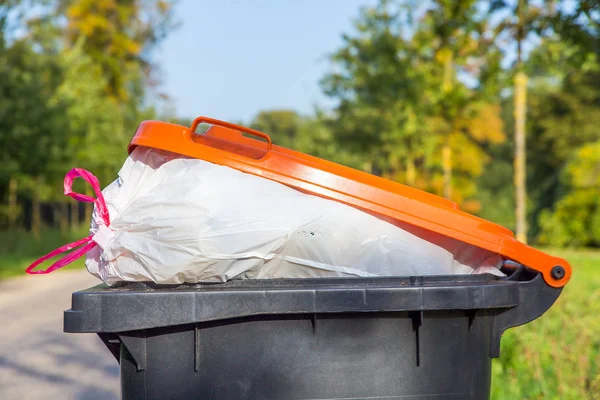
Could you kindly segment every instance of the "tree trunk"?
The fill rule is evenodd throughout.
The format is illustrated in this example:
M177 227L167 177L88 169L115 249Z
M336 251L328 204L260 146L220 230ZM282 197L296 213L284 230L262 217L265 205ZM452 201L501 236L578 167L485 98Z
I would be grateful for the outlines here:
M526 209L526 134L525 130L526 118L526 106L527 76L522 72L518 72L515 77L514 85L514 107L515 129L515 149L514 172L514 178L516 201L516 207L515 211L516 219L516 239L526 244L527 238Z
M407 157L406 164L406 184L410 186L415 186L416 178L416 170L413 158L411 157Z
M444 197L451 200L452 194L452 152L449 141L447 139L442 150L442 154L443 174L443 185Z
M444 197L450 200L452 195L452 149L450 145L450 135L453 131L448 131L444 140L444 144L442 150L443 182L443 189ZM442 89L445 94L453 90L453 78L454 74L453 69L453 55L452 51L448 49L444 49L443 58L443 78ZM454 125L452 121L446 121L450 126Z
M93 209L93 203L87 203L86 201L84 208L85 206L85 214L84 219L85 217L88 221L91 220L92 213ZM86 185L85 194L91 197L95 197L95 194L90 186Z
M42 179L39 175L35 179L34 183L32 203L32 214L31 231L35 239L40 239L41 223L41 211L40 192L40 188L42 184Z
M8 222L9 230L14 230L17 217L17 195L18 183L15 177L11 176L9 181L8 196Z
M56 205L56 209L55 209L58 214L59 225L61 233L64 233L68 231L69 225L69 215L68 204L66 203L60 203Z
M452 51L446 48L442 50L442 55L441 55L443 62L443 78L442 89L444 93L450 92L453 87L453 56Z
M71 230L75 230L79 224L79 203L75 203L71 202L69 205L70 209L70 220Z

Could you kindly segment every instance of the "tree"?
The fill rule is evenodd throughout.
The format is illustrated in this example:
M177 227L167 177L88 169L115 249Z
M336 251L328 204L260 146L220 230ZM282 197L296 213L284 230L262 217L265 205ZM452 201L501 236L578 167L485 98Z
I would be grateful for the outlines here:
M0 194L7 194L7 205L1 209L11 227L15 227L18 205L31 205L31 213L24 213L35 235L39 235L42 217L40 211L42 202L52 201L64 229L68 224L65 200L50 182L59 182L66 171L76 165L90 168L105 182L113 178L126 155L126 145L139 121L155 116L155 110L147 105L147 90L152 81L149 53L170 27L171 2L158 0L148 1L129 0L123 1L104 0L100 1L70 0L43 1L34 17L27 19L28 12L21 12L21 1L14 0L0 4L0 141ZM20 27L18 36L11 36L9 31L16 26Z
M322 84L327 94L339 101L330 124L337 140L355 154L361 154L365 169L415 186L451 197L464 205L470 204L468 198L475 192L472 177L481 173L487 143L501 142L504 138L498 105L491 102L492 92L499 87L495 81L499 67L499 52L490 47L491 43L482 33L486 28L481 15L467 27L460 25L461 21L468 21L478 13L474 2L433 2L431 7L424 10L412 7L410 2L381 1L376 7L364 9L356 24L356 36L344 36L345 45L331 57L337 70L325 77ZM455 168L459 191L451 193L453 169L450 163L453 151L458 162ZM457 77L467 76L476 83L469 86ZM438 181L437 169L441 166L443 173L442 180ZM478 207L472 203L471 212ZM483 115L488 121L482 124ZM442 157L437 156L441 147Z
M529 53L523 54L522 71L528 78L527 92L526 151L527 178L526 182L528 202L527 225L529 238L548 243L549 238L547 217L542 218L542 214L551 215L557 203L574 188L567 185L565 168L581 146L598 140L597 71L597 52L600 47L598 27L580 11L585 2L577 2L567 6L562 2L554 2L554 6L542 11L530 25L530 33L526 41L529 45L536 44ZM514 228L515 197L512 189L514 181L514 157L509 157L509 152L514 153L514 89L503 96L503 118L512 135L504 145L492 149L493 161L478 182L480 200L488 205L480 215ZM514 34L505 25L500 32L499 42L508 54L517 54L510 49L514 43ZM496 19L508 18L512 9L508 8L501 11L509 15L496 15ZM508 71L512 73L514 82L514 65L509 65ZM540 224L547 226L542 230ZM511 177L507 176L510 168Z
M81 42L61 52L60 64L64 77L53 98L66 104L64 115L66 119L66 131L69 137L68 144L64 150L70 164L93 171L102 183L106 184L112 180L127 155L126 151L134 126L126 126L126 108L122 106L113 98L106 95L106 80L103 76L101 68L84 51ZM62 195L58 186L55 194L61 195L54 200L65 210L66 204L71 203L71 223L75 226L78 222L78 206ZM90 216L91 210L87 205L86 214ZM62 215L66 218L66 211L62 211ZM87 186L84 190L90 191Z
M22 7L21 1L17 0L8 0L0 3L0 97L0 119L10 117L10 105L6 97L16 90L16 85L11 79L15 72L8 61L9 53L9 47L8 42L12 33L22 21L21 15ZM2 164L0 168L0 182L4 182L8 181L7 188L7 204L0 206L0 217L7 220L9 229L14 229L18 217L21 211L18 202L18 182L17 177L19 170L18 158L13 154L9 154L6 147L2 146L3 151L0 155ZM0 138L0 144L6 144L6 136L4 139ZM0 126L3 126L2 121L0 121ZM9 132L4 132L5 136Z
M55 176L65 158L64 150L68 139L65 133L65 121L62 115L65 104L60 100L52 101L52 94L55 93L61 78L61 71L54 58L35 52L30 43L25 40L17 40L5 51L0 68L0 81L3 85L0 100L0 140L0 146L3 150L0 174L9 177L9 189L16 190L18 180L32 191L32 231L37 237L41 227L40 202L47 193L45 182L47 178ZM14 192L10 194L11 202L15 201Z
M292 110L269 110L259 112L255 117L250 125L251 128L264 132L269 134L275 144L286 147L294 147L294 144L298 137L302 122L302 118L299 114Z
M332 132L327 125L327 119L323 111L316 109L313 115L303 116L291 110L265 110L259 112L250 125L254 129L264 132L270 135L274 144L292 149L346 165L357 165L356 157L349 153L336 141Z
M452 147L451 142L459 129L460 120L465 118L462 113L473 100L469 98L472 93L464 85L457 81L456 69L464 66L477 48L477 37L473 34L477 31L476 8L476 2L472 0L462 1L434 0L430 9L425 14L423 27L417 32L417 38L422 41L421 46L431 47L435 62L439 63L441 68L436 75L442 77L439 81L439 94L436 99L437 113L443 121L440 132L443 137L442 152L443 184L443 194L447 199L452 199Z
M422 131L433 138L435 151L429 157L428 167L431 171L429 178L430 184L424 188L452 199L462 205L469 212L479 212L480 204L472 198L476 193L474 178L481 174L483 165L488 161L489 145L501 143L504 139L503 127L498 99L501 86L501 53L490 36L486 15L476 1L463 1L459 2L440 0L430 2L421 18L414 28L413 43L420 49L421 65L427 65L429 69L420 101L425 102L425 126ZM442 175L438 176L437 169L442 170Z
M535 4L528 0L515 0L511 2L500 0L493 0L490 7L490 15L499 17L501 22L496 26L496 34L499 39L507 43L516 45L516 56L512 68L514 72L513 84L514 118L515 151L514 162L515 207L516 223L516 237L519 241L527 242L527 202L526 173L526 139L527 89L528 77L524 68L525 54L523 48L525 42L534 36L543 37L549 34L551 27L549 23L554 17L556 13L556 5L554 0L547 1L543 4Z
M532 142L528 150L534 155L532 160L530 182L538 182L531 194L535 204L532 214L535 222L539 222L539 228L533 232L541 242L553 244L574 244L587 245L600 243L586 239L592 231L583 234L572 227L579 223L586 227L587 222L581 220L582 213L586 213L588 223L593 211L596 195L594 187L587 184L585 179L579 178L588 172L593 173L596 169L593 165L593 151L598 149L597 143L600 139L600 109L598 105L600 101L600 71L593 70L586 72L571 72L557 85L539 83L537 87L532 88L537 98L531 105L531 128ZM582 209L576 210L576 205Z
M67 23L59 25L68 46L72 46L81 41L83 50L95 64L99 65L106 80L106 91L118 101L124 101L136 93L131 92L130 82L132 75L141 69L149 78L151 65L149 56L153 47L162 40L173 26L172 21L173 3L168 0L59 0L56 9L58 19L63 18Z
M409 184L415 184L418 166L423 166L430 146L426 143L428 138L418 130L424 125L424 102L419 99L424 93L429 66L421 63L420 50L411 39L410 27L413 16L409 4L394 4L388 1L381 1L375 8L364 8L355 24L356 36L343 35L344 46L330 57L338 71L327 75L322 81L325 93L339 101L329 125L338 143L350 152L359 155L354 166L395 179L399 179Z
M541 232L539 238L540 243L547 245L560 246L600 246L600 201L598 194L600 187L600 141L582 146L571 159L563 171L562 182L566 193L555 204L552 211L543 210L540 215Z
M528 221L531 228L530 237L540 236L539 240L547 240L547 220L541 215L551 213L560 200L575 188L566 184L566 168L580 147L600 139L598 131L598 94L600 34L598 22L593 20L597 13L587 11L588 1L578 1L572 9L559 2L550 12L546 12L534 27L537 33L543 27L541 42L530 54L524 67L525 73L531 77L530 91L532 95L528 101L529 113L527 128L530 139L527 143L528 161L528 192L532 205Z

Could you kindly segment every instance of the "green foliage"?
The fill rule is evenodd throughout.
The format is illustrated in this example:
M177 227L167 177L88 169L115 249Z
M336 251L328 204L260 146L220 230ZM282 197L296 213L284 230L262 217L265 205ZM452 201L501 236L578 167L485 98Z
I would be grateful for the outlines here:
M63 29L65 38L71 46L81 41L82 50L100 69L105 79L105 88L112 97L119 101L125 101L135 95L130 88L130 71L141 71L149 65L148 52L165 36L172 26L172 2L165 0L127 0L123 1L111 0L60 0L56 10L59 18L64 18L66 23Z
M499 53L491 47L491 42L482 33L485 28L484 16L480 14L474 1L459 2L435 1L423 14L409 2L381 1L376 7L363 9L356 23L354 36L344 35L344 46L330 57L336 69L321 81L325 92L339 102L328 124L341 148L357 157L354 166L437 193L442 193L441 171L442 167L441 146L450 146L454 154L454 172L453 183L456 188L453 198L467 208L478 209L477 205L469 201L476 192L472 178L480 174L487 159L484 148L488 143L498 143L504 140L503 125L499 115L500 108L488 99L498 88ZM459 75L478 82L474 88L459 79Z
M539 239L540 243L557 246L600 246L600 199L598 195L600 188L600 141L582 146L576 153L574 158L568 163L564 170L565 175L563 179L566 194L555 203L552 210L543 210L540 216L541 233Z
M256 118L252 126L273 133L276 143L305 151L332 149L321 153L328 158L439 194L443 192L441 147L448 145L452 152L452 198L466 210L513 228L515 224L513 179L514 125L512 92L501 89L511 87L514 68L508 68L503 53L514 53L516 39L539 40L539 44L527 55L523 54L521 68L529 75L527 129L527 173L529 228L530 237L543 243L568 244L596 244L592 239L595 223L572 222L581 228L569 230L550 217L554 206L571 190L564 168L580 147L599 139L598 84L600 77L596 71L598 29L594 22L596 14L586 7L587 2L578 2L573 9L558 1L546 9L536 2L456 2L439 0L424 5L409 1L380 1L376 6L363 9L352 34L343 35L344 45L331 56L333 70L321 80L324 92L338 102L332 114L314 118L300 118L292 111L266 112ZM591 205L580 210L582 193L561 205L564 220L596 219ZM312 121L312 128L301 136L303 143L297 142L302 120ZM551 228L569 237L565 240L549 240ZM319 140L311 132L323 132ZM312 140L320 143L311 149Z
M593 207L584 193L576 194L558 204L574 187L566 170L581 147L600 140L599 122L600 112L598 92L599 77L597 60L598 47L589 45L598 42L598 29L591 26L587 18L559 2L556 14L550 15L545 11L544 18L547 31L537 47L532 50L522 68L530 76L527 100L527 181L529 238L540 243L551 243L555 245L590 245L595 243L590 232L590 223L585 221L593 216ZM499 153L497 149L491 149L493 161L479 180L479 197L487 209L503 210L501 215L495 212L481 214L512 228L514 211L504 205L513 202L513 180L510 175L498 173L499 169L506 168L512 163L513 141L513 125L512 94L507 93L503 106L503 119L507 128L508 138L506 151ZM531 26L534 31L540 29L540 21ZM499 184L492 189L489 183L492 179ZM562 210L554 211L558 207Z
M478 215L485 219L495 222L510 229L514 229L515 225L514 200L514 188L512 184L513 178L513 167L510 161L512 157L512 141L498 146L494 146L489 152L490 162L476 182L477 192L475 196L481 206Z
M294 143L298 139L302 122L302 117L292 110L273 110L271 111L262 111L255 116L250 126L252 128L264 132L268 132L274 142L283 147L294 147Z
M106 80L100 67L94 63L92 58L85 54L81 45L77 45L66 50L61 57L61 67L64 72L64 79L54 97L68 104L65 115L68 124L69 140L68 146L63 150L69 153L71 164L93 171L104 183L111 179L119 168L126 156L126 148L132 132L135 127L126 124L127 110L112 98L106 95Z
M92 170L104 185L113 180L126 154L126 146L140 120L154 118L154 109L146 104L152 69L148 62L150 51L170 29L171 3L167 1L58 0L49 2L43 1L34 17L27 19L26 6L37 2L10 1L0 4L0 195L3 204L0 208L0 226L13 224L17 215L30 222L33 233L39 234L42 205L52 201L54 215L62 214L61 226L64 230L68 224L64 198L61 194L62 178L70 168L81 167ZM12 34L18 27L19 35Z
M265 110L257 114L251 123L250 127L269 134L275 144L346 165L357 165L361 161L358 156L347 151L337 142L331 130L326 123L325 117L321 111L317 110L315 116L303 116L291 110Z
M73 230L62 232L55 228L44 229L41 231L40 240L36 240L29 232L21 229L10 231L0 231L0 279L15 276L24 275L27 267L34 261L41 256L65 244L78 240L87 235L89 227L87 224L78 227ZM82 268L84 260L81 259L65 268ZM45 266L48 267L53 260L47 260Z
M5 179L12 173L34 176L42 173L55 172L59 164L66 159L62 151L67 142L67 137L60 132L64 130L64 119L60 115L64 108L64 103L59 99L53 100L52 97L60 83L61 72L57 60L52 57L35 52L29 42L21 40L12 44L10 48L5 49L0 59L0 125L0 146L3 150L0 156L0 177Z
M424 69L428 66L419 64L418 49L404 37L402 16L408 9L392 10L388 2L381 2L376 8L363 10L355 26L357 33L355 37L344 35L344 46L332 56L332 62L338 66L339 71L326 76L322 82L326 94L338 100L339 104L329 125L341 147L345 147L350 151L361 155L364 165L355 166L386 175L396 173L406 168L401 159L410 157L422 159L424 150L424 136L418 134L418 127L423 125L422 103L414 100L424 93Z
M573 54L568 51L562 52L563 57L556 55L560 48L565 48L565 44L560 44L553 38L538 49L531 64L540 74L531 90L529 123L528 158L530 196L532 207L529 224L534 228L532 232L542 243L567 244L592 244L589 234L580 229L565 229L562 223L558 224L556 218L571 220L588 216L587 212L582 215L578 207L583 201L589 203L582 192L565 199L560 206L563 217L556 216L551 218L553 208L559 207L559 201L578 186L571 182L571 172L567 171L579 156L578 153L582 147L600 140L600 105L599 85L600 73L596 67L584 71L572 62ZM544 68L544 64L551 65L552 60L562 66L562 72L554 75L554 68ZM560 239L558 237L578 232L584 235ZM587 225L587 222L579 221L572 224ZM563 214L569 211L570 217Z
M594 144L600 140L600 70L598 60L600 44L599 14L591 1L520 1L380 0L376 5L363 8L352 32L343 36L343 45L331 55L332 70L321 80L324 92L337 102L334 109L301 116L292 110L266 110L258 113L250 126L269 133L276 144L297 149L442 195L450 184L452 198L464 209L512 228L515 224L513 179L514 125L511 79L517 68L528 75L527 152L528 223L531 238L552 245L599 245L600 215L594 189L582 183L586 173L595 173ZM63 174L73 166L84 167L98 175L103 186L113 179L126 154L126 145L139 121L157 117L148 95L154 88L150 53L172 27L173 2L162 0L77 0L27 1L11 0L0 3L0 225L30 223L34 209L50 208L45 219L66 226L65 201L60 189ZM527 43L516 66L514 56L519 39ZM33 18L25 11L31 5L41 5ZM186 118L169 117L169 121L191 124Z

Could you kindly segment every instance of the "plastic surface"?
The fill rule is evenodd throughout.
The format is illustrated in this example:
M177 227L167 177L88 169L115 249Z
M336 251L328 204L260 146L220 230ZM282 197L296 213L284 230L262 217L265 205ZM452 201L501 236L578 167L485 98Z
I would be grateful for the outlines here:
M111 287L101 286L72 294L72 309L65 312L65 332L96 332L121 364L121 382L123 399L290 399L489 399L491 357L498 357L500 337L504 329L536 319L553 304L562 290L547 286L539 274L521 268L505 281L488 275L440 277L267 280L232 281L224 284L205 284L162 287L137 283Z
M265 142L243 136L242 131L265 138L265 134L232 124L205 117L198 117L190 128L156 121L144 121L139 127L129 147L131 152L137 146L152 147L204 160L276 181L300 190L349 205L385 218L405 229L422 229L496 253L541 272L548 285L555 287L563 287L571 277L571 266L563 259L551 256L517 241L511 231L498 225L458 210L456 204L419 190L333 163L274 145L269 139ZM214 125L203 135L194 134L194 130L201 122ZM552 269L556 266L562 266L565 272L560 276L553 276Z
M98 246L88 252L86 264L89 271L110 285L120 281L150 281L163 284L218 282L242 278L292 278L354 276L391 276L465 274L487 272L501 274L497 268L503 263L500 256L460 242L450 243L443 237L434 236L423 238L369 214L341 203L300 192L284 185L230 168L156 149L138 147L132 152L119 173L119 179L107 187L102 194L110 215L110 224L94 212L91 231Z

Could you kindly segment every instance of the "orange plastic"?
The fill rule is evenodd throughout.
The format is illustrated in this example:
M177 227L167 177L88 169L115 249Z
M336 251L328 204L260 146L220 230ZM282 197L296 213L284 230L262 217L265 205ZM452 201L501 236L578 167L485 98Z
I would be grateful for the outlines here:
M137 146L156 148L226 166L281 183L305 192L341 202L381 217L391 222L405 223L441 234L501 255L540 272L548 285L562 288L571 278L571 268L566 260L551 256L517 241L511 230L461 211L455 203L435 195L360 171L272 144L270 137L262 132L206 117L197 117L190 128L158 121L146 121L141 123L129 146L129 153ZM563 266L565 276L554 278L551 273L554 266ZM202 123L213 125L203 134L196 134L195 129ZM244 136L243 134L259 137L265 141Z

